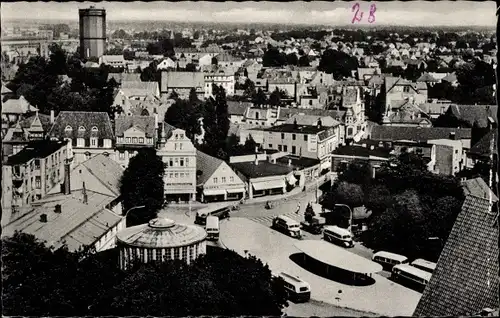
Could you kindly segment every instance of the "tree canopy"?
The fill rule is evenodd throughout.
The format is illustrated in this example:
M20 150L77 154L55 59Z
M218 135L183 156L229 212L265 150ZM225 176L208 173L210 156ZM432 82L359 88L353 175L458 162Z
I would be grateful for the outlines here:
M71 253L64 248L54 251L30 235L17 233L12 237L2 238L3 272L3 313L10 316L18 315L27 316L105 316L110 315L131 316L189 316L212 315L240 316L244 315L261 316L280 316L282 310L287 304L283 281L272 276L270 269L259 260L251 256L245 258L232 251L226 250L209 250L207 255L200 256L190 266L180 261L170 261L159 263L137 264L127 271L123 271L118 268L116 250L95 254L79 252Z
M350 55L340 51L330 49L326 49L322 54L318 68L318 70L323 71L329 74L333 74L333 77L338 80L344 77L348 77L352 76L352 71L357 70L358 66L358 62L356 58L351 56Z
M125 214L131 208L144 205L146 208L135 209L130 212L127 217L127 222L128 226L146 223L156 217L157 213L163 205L164 199L164 165L161 159L156 153L155 149L150 148L148 149L141 149L131 160L121 179L120 192L123 202L123 210Z
M165 115L164 121L169 124L177 128L185 130L188 138L193 139L195 135L201 134L201 129L199 121L204 115L204 111L203 107L200 103L196 96L196 92L194 92L194 96L191 92L189 100L177 99L173 105L169 107Z

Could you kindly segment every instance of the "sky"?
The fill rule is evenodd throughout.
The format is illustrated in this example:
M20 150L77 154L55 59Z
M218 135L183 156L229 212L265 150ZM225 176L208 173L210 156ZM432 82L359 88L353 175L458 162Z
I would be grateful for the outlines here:
M350 24L354 14L352 8L355 2L346 2L340 1L330 2L322 1L302 2L298 1L292 2L188 2L120 2L18 2L2 3L1 14L2 19L17 19L32 20L36 19L65 20L78 20L78 8L86 8L91 5L106 9L108 21L126 21L143 20L186 22L215 22L266 23L300 24L345 25ZM371 4L375 4L376 8L374 25L431 26L496 26L496 7L494 1L438 1L434 2L418 1L402 2L398 1L384 2L367 2L359 1L360 9L364 14L361 24L368 25L368 18Z

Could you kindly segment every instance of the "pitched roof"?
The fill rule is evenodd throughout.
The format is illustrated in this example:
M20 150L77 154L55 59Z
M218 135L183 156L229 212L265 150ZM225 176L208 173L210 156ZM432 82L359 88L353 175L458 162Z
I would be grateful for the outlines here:
M122 176L124 171L122 167L115 161L108 157L103 154L98 154L85 161L74 167L72 171L74 172L78 171L80 166L84 166L98 181L118 197L120 194L120 180ZM87 183L85 187L89 190L94 190L91 183Z
M475 144L470 149L469 153L482 156L486 156L488 157L493 154L497 155L498 153L497 145L498 141L498 129L493 129L485 135Z
M446 81L452 83L457 81L458 80L456 75L454 71L453 73L449 73L449 74L442 78L442 81Z
M202 185L210 179L213 173L225 162L220 159L216 158L197 150L196 153L197 158L196 159L196 166L198 171L199 169L202 173L201 175L197 175L197 184Z
M122 115L115 118L115 136L123 136L124 132L130 128L135 126L145 132L147 138L154 138L155 134L155 116L135 116L137 115L128 116Z
M488 127L488 117L490 117L496 122L498 122L497 114L498 110L498 106L494 105L460 105L452 104L448 110L450 112L458 118L466 121L472 126L475 122L482 128Z
M140 73L109 73L108 76L108 81L112 78L114 78L116 82L120 83L123 82L127 81L132 82L141 82Z
M326 116L330 116L333 118L337 118L338 112L339 111L334 110L312 109L287 108L280 108L279 115L278 119L282 120L286 120L291 117L295 115L299 115L301 114L306 115L319 116L321 117ZM342 115L346 112L344 111L343 111Z
M200 72L184 72L170 71L168 72L161 72L161 92L166 92L170 88L204 88L204 73Z
M231 101L227 101L228 109L228 114L231 115L244 115L247 109L248 108L252 106L252 103L250 102L241 102Z
M50 116L44 114L36 113L22 120L21 119L20 124L22 128L27 128L29 129L36 121L37 117L39 119L43 129L46 132L50 129L52 124L50 122Z
M476 314L484 308L498 308L499 269L498 256L498 212L491 212L490 199L469 194L466 197L460 212L444 247L432 276L414 312L414 316L468 316Z
M462 182L462 185L465 195L472 195L478 197L487 199L491 198L493 201L497 201L498 198L485 182L483 178L477 177L479 178L469 179Z
M437 139L448 139L453 131L458 139L471 139L471 129L463 128L452 128L430 127L411 127L385 126L377 125L372 127L371 132L371 139L387 141L408 140L419 142Z
M39 110L35 107L29 104L29 102L22 96L18 99L9 99L3 102L2 103L2 113L7 114L11 113L12 114L24 114L28 112L34 112Z
M13 92L2 83L1 88L1 92L2 96L4 94L12 93Z
M106 209L104 207L116 198L87 190L87 205L83 201L83 193L80 191L75 191L70 195L64 195L60 194L49 196L37 202L37 206L29 212L16 219L7 225L3 230L2 236L11 235L17 230L34 236L56 249L61 248L65 242L69 250L73 252L84 246L93 244L106 233L115 225L122 220L122 217ZM47 222L43 223L39 220L42 214L47 215ZM55 213L55 207L57 204L61 205L61 213Z
M296 119L297 124L300 125L315 126L318 124L318 120L322 120L321 121L322 126L328 127L332 127L340 125L338 121L334 119L330 116L317 116L311 115L295 114L294 116L285 121L285 124L294 124L294 123Z
M385 148L377 147L373 147L373 149L370 147L366 147L355 145L347 145L345 146L341 146L336 149L332 152L333 155L350 156L364 157L368 158L372 156L384 158L390 158L390 150Z
M110 118L106 112L91 112L69 111L61 111L55 120L54 124L49 132L48 136L59 138L84 138L97 137L100 139L114 139L114 135L111 124ZM97 127L98 131L92 131L92 127ZM72 130L65 130L68 126L72 128ZM80 126L86 129L84 130L79 130Z
M286 166L279 164L274 164L267 161L259 161L257 166L253 162L247 162L231 163L230 165L236 170L243 174L247 178L256 178L274 176L286 175L295 169L292 167Z
M417 80L419 82L429 82L431 83L438 82L438 80L428 73L426 72L420 76Z

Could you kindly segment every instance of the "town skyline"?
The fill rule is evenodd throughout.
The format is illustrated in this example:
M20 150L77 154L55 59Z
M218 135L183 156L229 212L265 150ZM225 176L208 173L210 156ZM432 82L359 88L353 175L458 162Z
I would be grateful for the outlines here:
M271 2L226 2L222 3L208 2L182 2L120 3L105 2L31 3L22 2L10 3L4 3L1 14L3 20L78 20L77 10L93 5L107 10L107 21L117 22L122 21L147 21L225 23L279 23L293 25L299 25L303 24L341 26L352 24L354 2L342 2L332 3L319 1L317 2L290 2L284 10L280 4ZM424 2L393 3L375 2L366 2L360 1L360 11L365 11L365 19L353 25L360 25L377 27L394 25L413 26L494 26L496 21L494 3L487 2L477 3L469 1L428 3ZM369 14L370 4L375 4L376 8L375 14L376 18L374 22L370 24L366 18ZM46 16L46 12L51 12L50 16ZM30 7L29 11L25 10L26 6Z

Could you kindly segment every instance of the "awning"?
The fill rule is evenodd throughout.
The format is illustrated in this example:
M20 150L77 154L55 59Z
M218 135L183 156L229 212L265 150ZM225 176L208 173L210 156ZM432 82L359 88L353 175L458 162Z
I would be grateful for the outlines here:
M227 189L227 192L230 193L244 193L245 191L245 189L243 188L237 188L233 189Z
M207 196L220 195L224 195L226 194L226 190L222 189L205 189L203 192L204 195Z
M285 186L285 182L282 178L281 180L273 180L257 182L252 182L253 186L254 189L258 191L261 190L271 189L280 188L284 188Z

